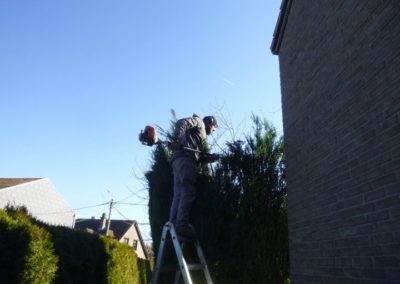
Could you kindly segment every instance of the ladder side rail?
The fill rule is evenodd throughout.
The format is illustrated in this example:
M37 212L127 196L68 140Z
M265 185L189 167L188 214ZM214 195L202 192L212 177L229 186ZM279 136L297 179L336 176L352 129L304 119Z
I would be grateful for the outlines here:
M207 284L213 284L213 282L209 271L208 266L205 259L204 254L200 245L199 241L197 241L195 242L195 246L201 265L202 265L205 278L206 278Z
M182 277L183 277L185 284L193 284L190 275L189 271L188 266L184 258L181 246L178 239L176 232L173 226L172 226L170 230L170 232L172 240L174 246Z
M156 263L153 274L152 284L157 284L161 268L164 253L164 249L166 240L167 233L170 229L170 223L168 222L164 225L163 229L160 242L159 251L157 257Z
M179 267L176 271L174 280L174 284L179 284L181 275L181 271ZM183 253L184 245L184 243L181 244L182 253ZM176 231L175 232L176 234Z
M171 222L167 222L163 228L159 249L151 283L154 284L158 284L159 276L161 269L166 243L167 234L169 233L174 247L179 267L179 268L176 272L174 282L175 284L179 284L180 277L182 277L185 284L193 284L190 274L190 270L195 269L199 269L203 270L204 275L208 284L213 284L209 270L202 249L198 240L194 240L194 244L197 254L197 256L200 262L199 264L194 264L188 265L184 257L183 252L183 243L181 244L176 233L174 226Z

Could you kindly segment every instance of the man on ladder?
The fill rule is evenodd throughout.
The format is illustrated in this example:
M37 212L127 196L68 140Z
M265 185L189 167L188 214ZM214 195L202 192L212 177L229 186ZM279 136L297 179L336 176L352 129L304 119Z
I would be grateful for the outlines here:
M194 227L189 223L190 211L194 200L196 196L196 190L195 185L197 174L197 170L199 163L210 163L214 162L218 159L218 155L212 154L206 154L204 146L208 135L215 131L218 126L216 119L212 116L207 116L202 119L194 114L192 117L181 119L176 122L176 126L172 136L172 142L170 147L173 151L172 160L172 164L174 179L174 192L173 199L170 210L169 220L175 227L178 237L193 239L196 235Z
M170 235L178 261L179 268L176 273L175 278L175 283L178 283L181 276L186 284L191 284L192 280L189 271L194 270L203 270L204 275L208 284L212 284L211 277L199 242L196 238L196 233L194 227L189 223L190 211L194 200L196 196L196 190L195 185L199 163L211 163L216 161L220 156L206 153L204 146L208 135L215 131L218 126L216 119L212 116L207 116L202 119L195 114L192 117L181 119L176 122L176 126L172 136L172 141L169 145L173 151L172 160L172 165L174 177L174 195L170 210L169 221L164 225L160 245L153 276L152 284L157 284L162 263L163 256L168 234ZM199 262L198 264L188 264L183 256L182 245L185 241L193 243L196 251Z

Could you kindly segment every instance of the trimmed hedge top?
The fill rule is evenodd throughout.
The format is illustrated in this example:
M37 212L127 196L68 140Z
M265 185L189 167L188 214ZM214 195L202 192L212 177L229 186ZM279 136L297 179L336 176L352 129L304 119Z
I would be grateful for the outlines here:
M5 283L35 283L39 284L54 283L146 283L147 266L138 263L137 256L132 248L111 238L79 231L64 227L47 225L36 220L30 216L24 208L15 209L9 208L5 210L0 210L0 272Z

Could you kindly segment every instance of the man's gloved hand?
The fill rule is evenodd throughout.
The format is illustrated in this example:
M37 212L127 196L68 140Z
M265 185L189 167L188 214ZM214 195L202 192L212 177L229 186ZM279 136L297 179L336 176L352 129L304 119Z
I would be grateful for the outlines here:
M220 160L220 155L217 154L203 153L200 159L202 163L212 163L218 160L219 158Z

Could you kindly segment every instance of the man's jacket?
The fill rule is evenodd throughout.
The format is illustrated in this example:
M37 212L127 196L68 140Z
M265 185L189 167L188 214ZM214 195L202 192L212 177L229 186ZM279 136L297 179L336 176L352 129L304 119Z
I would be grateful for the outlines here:
M175 142L180 143L181 148L185 147L193 149L199 151L204 151L204 145L206 141L207 136L206 132L205 125L202 119L196 115L191 116L193 117L185 118L181 119L176 122L176 126L172 137ZM173 152L172 160L176 160L174 159L185 156L188 157L193 157L197 162L199 159L201 154L197 152L192 151L183 149L180 149Z

